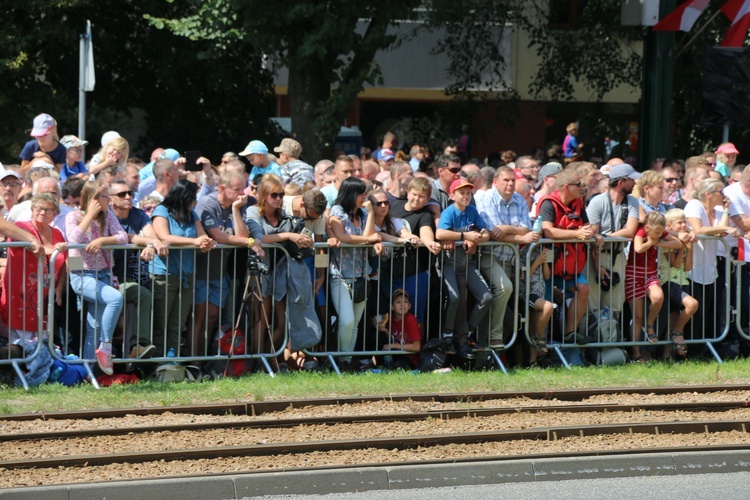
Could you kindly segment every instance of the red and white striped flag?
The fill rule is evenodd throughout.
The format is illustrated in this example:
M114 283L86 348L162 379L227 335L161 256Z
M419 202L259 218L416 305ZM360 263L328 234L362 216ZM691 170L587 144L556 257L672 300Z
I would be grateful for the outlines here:
M724 47L742 47L746 38L750 24L750 0L729 0L721 9L724 14L730 19L731 25L726 34L721 44Z
M737 260L739 261L750 262L750 241L746 239L739 237L737 243L738 253Z
M666 16L653 27L653 31L683 31L687 32L691 30L698 18L708 5L709 0L687 0L674 11Z

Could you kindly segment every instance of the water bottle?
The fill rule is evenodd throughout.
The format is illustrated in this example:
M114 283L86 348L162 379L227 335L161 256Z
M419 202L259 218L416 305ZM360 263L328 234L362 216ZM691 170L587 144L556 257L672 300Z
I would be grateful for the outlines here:
M169 358L175 358L176 356L175 349L171 347L169 349L166 357ZM174 364L174 362L171 363Z
M608 307L604 307L600 314L600 321L605 321L609 319L609 309Z
M52 371L48 379L48 382L56 382L62 374L63 370L63 366L56 366Z
M542 233L542 221L541 217L537 217L534 222L533 227L533 231L535 232Z

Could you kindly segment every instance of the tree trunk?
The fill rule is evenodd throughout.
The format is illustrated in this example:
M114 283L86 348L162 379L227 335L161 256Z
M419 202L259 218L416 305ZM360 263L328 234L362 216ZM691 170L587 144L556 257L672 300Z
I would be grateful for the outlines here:
M326 131L319 130L316 120L321 104L330 97L330 83L321 69L311 65L306 67L289 68L288 88L292 129L292 136L303 146L302 159L312 165L321 159L329 157L333 148L333 144L326 145L330 140L327 136Z

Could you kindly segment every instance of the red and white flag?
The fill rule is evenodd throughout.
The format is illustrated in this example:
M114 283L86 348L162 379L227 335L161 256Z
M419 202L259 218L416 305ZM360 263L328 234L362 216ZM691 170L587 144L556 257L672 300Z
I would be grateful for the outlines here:
M739 261L750 262L750 242L746 239L742 238L738 238L737 246L738 250L737 260Z
M742 47L746 38L750 24L750 0L729 0L720 10L731 20L731 25L726 34L721 44L724 47Z
M708 5L709 0L687 0L674 11L666 16L653 27L653 31L683 31L687 32L691 30L698 18Z

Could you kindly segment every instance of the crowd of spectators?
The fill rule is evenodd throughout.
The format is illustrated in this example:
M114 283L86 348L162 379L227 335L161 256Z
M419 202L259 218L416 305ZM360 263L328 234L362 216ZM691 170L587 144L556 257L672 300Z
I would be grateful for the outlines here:
M99 151L85 163L82 149L90 143L68 134L59 139L55 119L44 113L36 117L19 165L5 165L0 172L1 232L9 241L31 242L31 249L2 248L2 343L33 339L40 322L54 321L57 342L67 351L95 361L104 374L113 374L112 356L135 358L183 356L206 357L219 353L220 338L235 330L241 303L246 303L243 328L248 334L244 352L275 353L273 369L311 369L319 363L301 350L340 351L339 365L348 371L384 362L382 357L356 356L357 351L388 350L408 351L394 366L416 368L417 354L429 338L447 338L455 358L470 364L488 350L505 351L518 316L529 315L508 361L521 366L550 357L550 342L588 346L600 340L584 325L603 311L622 325L626 340L640 342L630 353L634 361L688 356L688 340L713 339L723 332L725 307L735 306L747 323L747 293L727 304L723 297L725 284L739 277L726 275L727 250L750 231L750 170L735 164L739 153L730 142L686 160L656 160L642 174L620 157L585 162L575 123L569 126L563 146L520 156L507 149L482 160L468 157L468 135L436 152L423 145L405 145L390 131L378 149L306 163L300 143L287 137L271 152L261 140L251 140L240 153L226 152L216 166L206 157L197 158L193 169L175 149L155 148L148 162L130 156L129 142L115 131L104 134ZM54 318L37 309L38 285L47 290L54 269ZM44 276L39 278L33 253L44 257ZM138 245L140 250L107 248L127 244Z

